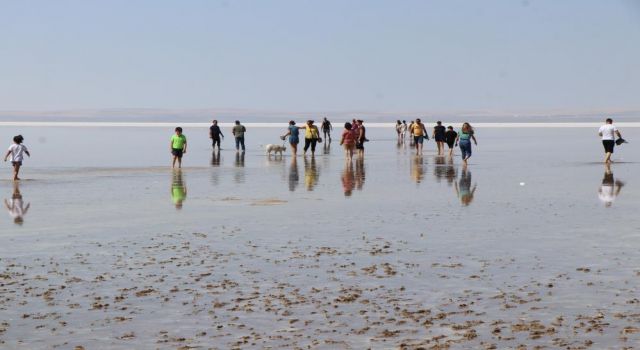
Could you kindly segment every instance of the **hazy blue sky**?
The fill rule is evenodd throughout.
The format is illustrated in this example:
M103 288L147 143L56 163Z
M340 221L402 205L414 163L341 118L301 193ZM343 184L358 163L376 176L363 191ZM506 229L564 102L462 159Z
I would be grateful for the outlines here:
M503 110L518 112L558 109L582 110L596 109L640 109L640 0L456 1L358 1L354 0L282 1L111 0L97 1L12 1L0 0L0 110L32 110L92 108L240 108L285 111L422 111Z

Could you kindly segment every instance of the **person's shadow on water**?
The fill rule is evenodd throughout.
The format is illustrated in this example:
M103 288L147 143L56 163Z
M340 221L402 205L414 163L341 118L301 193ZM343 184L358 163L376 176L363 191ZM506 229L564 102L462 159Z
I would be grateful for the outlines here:
M17 225L23 225L24 221L24 217L28 211L30 207L30 203L24 204L23 198L20 190L18 181L13 181L13 191L11 199L5 199L4 202L5 205L8 210L9 214L13 219L14 223Z
M621 190L625 183L619 180L615 179L610 164L605 164L605 170L603 178L600 186L598 190L598 196L601 202L607 207L611 207L617 196L619 195Z

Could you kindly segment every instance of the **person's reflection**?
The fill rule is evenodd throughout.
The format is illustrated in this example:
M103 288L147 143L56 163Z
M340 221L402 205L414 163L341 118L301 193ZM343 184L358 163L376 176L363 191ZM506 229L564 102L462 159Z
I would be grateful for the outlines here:
M12 196L10 200L6 199L4 201L5 205L14 221L15 224L20 225L24 224L24 216L30 208L30 203L27 203L25 207L24 203L23 198L19 188L19 182L14 180L13 185L13 191Z
M353 161L346 161L341 177L342 184L345 197L348 197L352 195L353 190L355 186L355 176L353 168Z
M187 195L187 188L185 184L181 169L174 169L172 176L171 194L173 203L176 209L179 210L183 208L183 203L186 199Z
M324 142L323 147L323 155L329 155L330 153L330 142Z
M603 179L600 187L598 191L598 196L600 200L604 203L605 207L611 207L616 198L619 194L624 184L622 181L615 179L613 174L611 170L610 164L605 164L605 171Z
M463 206L468 206L473 200L477 186L474 182L473 189L471 185L472 179L471 172L467 170L467 168L463 166L461 175L458 183L454 183L455 185L456 192Z
M456 176L456 170L453 164L453 160L451 157L437 156L436 155L435 160L434 175L439 182L444 178L450 186L454 183Z
M305 175L305 183L307 191L313 191L314 187L317 185L319 176L316 163L315 157L311 155L310 161L305 155L304 159Z
M211 166L214 167L220 167L221 163L220 149L218 148L217 150L213 150L212 152L211 161ZM212 171L211 174L211 182L216 186L219 182L219 172L217 171Z
M236 171L234 175L234 179L236 183L243 183L245 179L244 178L244 169L243 169L245 165L245 151L238 152L237 150L235 158L235 163Z
M422 156L423 155L413 155L413 156L410 168L411 176L416 183L420 183L423 179L425 170L424 169L424 160Z
M296 189L299 183L299 171L297 163L297 157L292 157L290 167L289 169L288 180L289 189L292 193Z
M221 160L220 149L219 149L212 151L211 163L212 167L219 167L221 164Z
M359 158L356 160L355 169L355 188L358 190L362 190L365 180L365 173L364 158Z

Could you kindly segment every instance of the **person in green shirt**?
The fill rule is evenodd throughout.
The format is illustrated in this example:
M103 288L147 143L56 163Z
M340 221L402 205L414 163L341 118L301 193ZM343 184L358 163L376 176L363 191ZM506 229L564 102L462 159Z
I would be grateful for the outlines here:
M187 152L187 141L186 136L182 134L182 127L175 127L175 134L171 136L170 145L170 150L173 157L172 167L175 168L176 161L178 161L178 168L181 168L181 163L183 154Z

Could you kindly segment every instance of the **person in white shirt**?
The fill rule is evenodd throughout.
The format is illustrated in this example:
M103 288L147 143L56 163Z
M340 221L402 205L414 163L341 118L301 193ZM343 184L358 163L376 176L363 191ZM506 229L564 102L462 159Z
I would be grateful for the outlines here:
M616 134L620 138L622 137L620 132L618 130L613 124L612 118L607 118L606 123L600 127L598 135L602 138L602 143L604 147L605 152L605 156L604 163L611 163L611 155L614 153L615 139Z
M20 180L18 176L23 159L25 154L30 157L30 154L26 147L22 143L24 139L23 135L18 135L13 138L14 143L9 148L4 158L5 163L11 155L11 161L14 169L13 178L14 181Z

